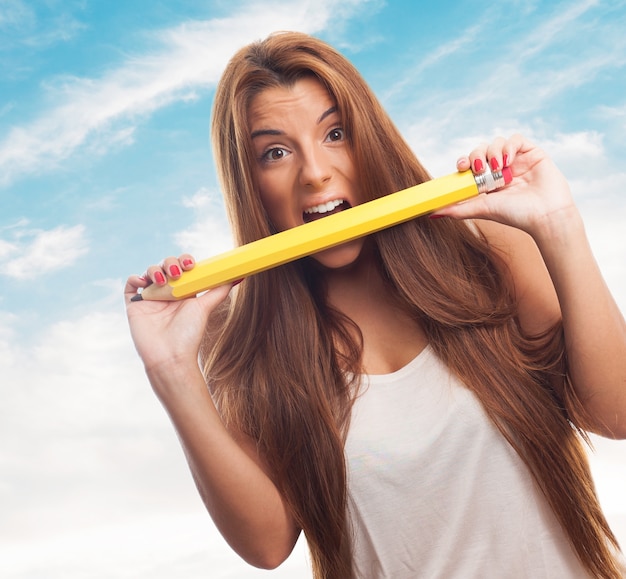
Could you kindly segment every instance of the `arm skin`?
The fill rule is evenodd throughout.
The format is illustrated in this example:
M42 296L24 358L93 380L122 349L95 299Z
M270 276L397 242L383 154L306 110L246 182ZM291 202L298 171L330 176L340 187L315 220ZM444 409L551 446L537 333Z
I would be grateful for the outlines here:
M626 438L626 326L624 318L607 287L591 250L581 217L572 199L569 187L564 178L544 152L518 134L507 140L500 139L478 148L458 162L458 170L467 170L479 158L486 168L492 161L502 168L504 156L513 173L513 182L500 192L480 196L467 202L441 210L438 214L456 218L479 218L478 226L492 244L504 252L519 308L520 323L526 331L533 333L547 329L562 317L569 370L573 385L591 418L591 423L584 426L591 431L609 438Z
M162 266L151 266L145 277L131 276L126 283L125 296L131 333L151 384L173 423L183 448L200 494L214 522L230 546L251 565L266 569L275 568L289 556L300 533L253 442L243 435L227 430L218 414L198 365L198 351L203 332L210 314L227 296L231 286L216 288L198 298L175 302L129 301L139 288L165 280L165 275L174 278L179 276L181 271L193 268L193 258L182 255L180 259L168 258ZM173 265L175 275L170 274Z

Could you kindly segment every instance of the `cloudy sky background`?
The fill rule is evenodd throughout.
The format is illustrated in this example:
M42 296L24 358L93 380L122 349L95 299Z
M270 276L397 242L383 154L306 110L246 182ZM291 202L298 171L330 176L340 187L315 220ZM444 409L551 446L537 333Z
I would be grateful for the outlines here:
M214 86L228 58L242 45L276 30L298 30L318 35L338 47L362 71L424 163L436 177L454 171L456 158L483 140L520 130L549 150L568 177L584 217L597 258L623 312L626 307L626 4L620 0L550 2L507 0L489 4L473 0L420 3L388 0L297 0L288 3L269 0L134 0L130 2L0 0L0 539L0 576L10 578L200 578L305 577L307 566L302 544L283 568L267 574L242 564L218 536L196 493L169 421L151 392L129 339L122 303L124 278L169 255L189 250L202 259L231 247L207 136ZM594 439L596 451L591 458L601 500L620 541L626 545L626 443Z

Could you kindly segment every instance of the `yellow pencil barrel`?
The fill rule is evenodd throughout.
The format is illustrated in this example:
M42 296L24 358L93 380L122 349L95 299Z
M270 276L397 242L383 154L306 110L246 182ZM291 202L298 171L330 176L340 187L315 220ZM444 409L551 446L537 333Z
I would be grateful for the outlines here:
M343 211L244 245L211 258L197 262L195 267L176 280L171 280L164 286L150 285L135 299L160 300L174 300L186 298L220 285L234 282L251 275L318 252L434 211L441 208L502 187L512 180L511 170L507 167L501 171L484 173L474 176L471 171L453 173L362 204Z
M433 211L444 206L465 200L479 193L473 174L469 172L457 173L435 179L354 207L344 211L273 235L239 247L211 258L197 262L193 270L186 272L178 279L169 282L171 297L164 299L182 299L223 284L233 282L253 274L355 239ZM148 296L145 290L143 299L159 299L156 295Z

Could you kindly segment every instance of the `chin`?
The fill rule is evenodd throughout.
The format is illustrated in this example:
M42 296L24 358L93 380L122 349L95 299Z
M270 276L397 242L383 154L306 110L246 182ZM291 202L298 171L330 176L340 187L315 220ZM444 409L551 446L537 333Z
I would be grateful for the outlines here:
M363 251L364 239L357 239L325 250L310 256L314 259L322 266L329 269L340 269L348 267L354 264L358 259Z

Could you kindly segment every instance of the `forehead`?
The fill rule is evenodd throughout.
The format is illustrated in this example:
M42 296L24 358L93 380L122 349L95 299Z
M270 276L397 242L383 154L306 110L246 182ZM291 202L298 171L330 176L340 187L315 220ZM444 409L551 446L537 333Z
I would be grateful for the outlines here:
M261 128L265 125L279 124L294 115L319 119L320 115L336 104L325 86L315 78L305 77L297 81L291 86L283 86L267 88L253 97L248 108L248 122L251 131Z

